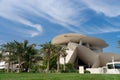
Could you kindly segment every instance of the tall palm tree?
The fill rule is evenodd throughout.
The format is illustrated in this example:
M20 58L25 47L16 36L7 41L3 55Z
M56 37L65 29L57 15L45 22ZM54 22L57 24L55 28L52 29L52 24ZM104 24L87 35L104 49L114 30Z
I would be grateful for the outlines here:
M5 53L6 56L7 58L8 65L7 72L11 71L10 70L10 65L12 62L13 58L14 54L13 56L14 50L14 43L12 42L8 42L8 43L1 45L2 52ZM7 52L8 54L7 56L6 54Z
M32 57L31 56L36 54L35 44L32 44L28 45L29 41L28 43L28 40L24 40L23 42L19 42L15 41L16 45L16 54L18 61L19 67L19 71L18 71L19 73L22 69L22 65L21 65L23 61L24 64L25 62L28 69L28 71L29 71L31 63Z
M21 72L21 64L22 60L20 59L22 59L22 55L24 50L23 47L23 43L20 43L16 41L14 41L16 45L16 49L15 54L16 55L19 66L18 67L18 72Z
M0 61L1 61L3 57L2 52L2 48L0 46Z
M47 66L46 71L48 72L50 68L50 60L51 54L55 52L55 47L52 43L51 45L51 42L48 42L48 43L40 45L41 47L40 51L42 52L40 53L45 53L47 58Z
M18 71L19 73L22 69L22 65L20 65L24 62L26 65L27 63L27 67L30 68L31 62L33 57L31 57L37 53L35 48L35 44L29 44L28 46L28 40L24 40L23 42L13 41L15 42L9 42L0 46L2 47L0 48L4 53L8 52L10 54L6 56L8 57L7 59L8 65L8 70L7 68L8 73L10 69L10 64L13 64L13 60L15 62L17 59L19 66L19 70Z
M60 45L55 45L55 55L57 58L57 72L59 72L60 68L60 56L62 53L62 46Z
M32 45L28 45L27 48L27 53L25 55L25 61L28 65L27 68L28 66L28 71L29 73L29 69L31 68L32 61L34 57L34 55L38 54L37 53L37 50L35 48L36 45L34 44L30 44Z
M66 52L67 48L66 47L62 47L61 51L61 55L64 59L64 69L63 69L65 72L66 68L66 59L67 53Z
M0 53L0 61L2 58L2 53Z

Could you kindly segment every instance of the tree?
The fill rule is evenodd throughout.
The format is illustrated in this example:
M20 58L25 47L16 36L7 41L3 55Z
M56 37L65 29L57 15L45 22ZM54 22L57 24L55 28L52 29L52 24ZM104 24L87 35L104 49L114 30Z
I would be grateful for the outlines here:
M61 55L64 59L64 69L63 69L65 72L66 68L66 59L67 53L66 52L67 48L66 47L62 47L61 51Z
M52 55L55 51L55 47L52 43L51 45L51 42L48 42L48 43L40 45L41 46L41 50L40 48L41 53L42 53L46 54L47 60L47 66L46 71L48 72L50 68L50 61L51 53Z
M2 58L2 54L0 52L0 61Z
M10 70L10 64L11 64L13 60L13 55L14 57L13 53L14 55L14 47L15 49L14 44L15 46L14 42L8 42L8 43L1 45L2 54L3 52L7 58L8 65L7 72L11 71ZM8 54L7 55L7 53L8 53Z
M25 61L28 65L27 66L28 73L30 68L31 68L32 62L33 61L35 61L32 59L35 59L35 56L33 56L37 54L37 50L35 48L36 45L34 44L30 44L32 45L28 45L27 48L27 53L25 55Z
M25 63L23 64L27 67L24 67L26 71L30 72L29 71L29 70L31 66L30 67L31 63L33 57L31 57L37 53L37 52L35 48L35 46L37 45L33 44L28 45L29 41L28 43L28 40L24 40L23 42L19 42L15 41L16 45L16 54L19 66L19 71L17 72L20 72L23 68L22 64Z
M7 70L9 73L10 67L10 65L14 63L15 62L16 62L20 65L18 66L19 68L18 72L20 72L24 69L23 68L27 70L28 72L31 66L31 64L35 54L37 54L37 52L35 48L36 45L34 44L27 44L29 43L28 40L24 40L23 42L13 41L14 42L9 42L0 46L2 47L0 48L2 51L2 52L6 54L7 53L9 54L4 56L8 58L6 60L8 64L8 69ZM24 63L26 67L25 68L22 64ZM12 67L11 65L11 68L13 71Z
M62 51L63 47L60 45L55 45L55 55L57 58L57 72L59 72L60 68L60 54L61 56L63 49Z
M2 49L0 47L0 61L1 61L3 57L2 54Z
M24 41L24 43L20 43L16 41L14 41L16 45L15 55L16 55L19 66L18 67L18 72L21 72L21 66L23 54L23 50L25 52L23 48L25 45L22 44L26 44L28 43Z

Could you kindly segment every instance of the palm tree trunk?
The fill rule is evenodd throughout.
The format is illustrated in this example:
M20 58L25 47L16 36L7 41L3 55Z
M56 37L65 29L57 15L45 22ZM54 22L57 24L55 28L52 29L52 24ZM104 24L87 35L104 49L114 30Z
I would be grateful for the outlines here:
M7 72L11 71L10 70L10 61L8 61Z
M30 58L31 60L31 55L29 53L29 60L28 67L28 71L26 72L30 72L31 65L31 61Z
M19 63L18 70L18 74L21 70L21 63L19 55L18 57L18 65Z
M65 72L66 68L66 57L64 57L64 69L63 69Z
M59 56L57 56L57 71L58 73L60 69L60 65Z
M50 53L48 53L48 57L47 61L48 59L47 63L47 67L46 71L48 72L50 68Z
M7 72L10 72L10 60L11 52L9 52L9 54L8 65Z
M13 61L11 64L11 72L13 72Z

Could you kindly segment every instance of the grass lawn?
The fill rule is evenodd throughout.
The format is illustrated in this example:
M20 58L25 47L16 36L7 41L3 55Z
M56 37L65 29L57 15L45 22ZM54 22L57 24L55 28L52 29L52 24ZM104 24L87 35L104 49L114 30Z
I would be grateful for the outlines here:
M0 73L0 80L120 80L120 75L112 75L108 74L110 75L106 74L85 74L71 73Z

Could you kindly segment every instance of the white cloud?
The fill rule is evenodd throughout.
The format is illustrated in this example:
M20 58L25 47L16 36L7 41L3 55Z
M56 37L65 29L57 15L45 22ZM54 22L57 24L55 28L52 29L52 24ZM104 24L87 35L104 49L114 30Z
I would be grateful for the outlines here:
M0 1L0 16L10 20L15 21L30 27L35 29L36 30L25 31L21 31L19 32L26 34L31 36L29 37L33 37L38 35L42 33L43 32L43 28L45 28L45 26L43 27L40 23L36 23L29 20L24 17L28 14L35 15L39 17L42 17L46 19L52 23L61 25L71 31L74 32L87 34L92 33L102 33L119 31L119 29L114 27L108 28L110 27L105 27L101 29L101 27L96 25L97 26L92 26L92 27L88 25L88 27L80 26L90 17L86 17L84 16L84 11L87 9L91 9L97 12L98 13L104 13L106 16L111 17L115 17L119 15L120 15L120 11L118 2L120 2L120 1L116 2L115 1L111 0L110 1L106 0L107 1L101 0L79 0L80 1L78 4L78 0L71 1L72 0L4 0ZM115 2L115 4L111 6L112 2L113 3ZM89 14L87 13L85 13L85 14ZM26 14L23 13L28 13ZM118 5L115 5L116 4ZM30 17L31 19L31 16Z
M18 0L8 0L10 1L5 0L3 1L1 1L0 6L1 7L0 10L0 16L13 21L16 22L18 22L22 24L36 29L36 32L32 34L32 32L30 36L32 36L33 37L38 35L43 32L42 25L38 24L34 24L34 23L28 20L23 17L22 17L18 14L22 14L22 12L18 13L17 10L18 9L19 11L20 8L17 8L23 5L18 3L22 3ZM26 30L26 33L24 31L24 35L25 34L28 34Z
M39 35L39 32L38 31L30 30L24 30L18 29L18 31L17 29L18 33L22 33L25 37L31 37L32 38Z
M118 0L82 0L88 7L95 11L99 13L102 13L106 15L107 16L111 17L115 17L120 15L120 9L119 9L120 7L119 3L120 5L120 1Z
M18 21L23 24L31 27L34 28L40 32L44 31L42 30L42 26L39 24L34 24L31 22L27 20L20 18L18 18Z
M47 19L53 23L56 23L62 25L62 26L67 28L71 30L71 32L75 28L73 28L68 25L73 25L75 26L79 24L80 24L79 21L83 21L83 17L82 17L79 15L83 13L81 12L80 14L80 11L84 10L84 6L83 8L81 4L81 9L80 7L79 9L80 5L74 5L74 3L68 0L58 0L60 1L56 0L35 0L37 1L32 0L28 1L30 0L19 1L21 0L3 0L5 1L1 1L0 5L1 5L0 7L2 7L0 10L1 13L0 12L0 17L1 16L8 19L16 21L20 22L17 20L19 19L16 19L22 16L18 16L24 12L30 12L32 14L40 16L38 17L43 17ZM39 25L39 27L37 23L37 27L36 27L32 25L34 27L40 30L40 31L42 30L40 26L42 25ZM23 23L21 23L26 25L26 23L23 22L25 22L29 20L23 19L25 20L19 21ZM30 24L31 23L27 22L28 23ZM64 23L65 25L62 24ZM7 6L4 6L5 5Z
M36 32L32 32L31 35L31 37L34 37L38 35L38 33Z
M94 32L88 31L91 29L86 30L86 33L89 34L94 34L107 33L116 32L120 32L120 28L116 28L109 26L107 27L102 28L100 27L93 27L95 28L91 30Z

